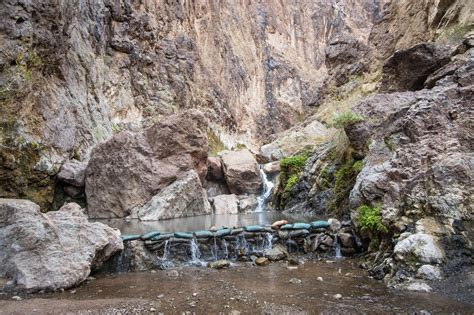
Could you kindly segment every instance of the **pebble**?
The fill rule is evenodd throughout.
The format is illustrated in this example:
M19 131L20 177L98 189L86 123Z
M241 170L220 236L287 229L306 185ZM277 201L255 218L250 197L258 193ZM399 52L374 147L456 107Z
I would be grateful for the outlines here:
M75 290L73 290L69 292L71 293L69 294L74 294L78 291Z
M150 308L150 310L148 311L152 312L156 312L156 309L154 308Z
M295 284L301 284L302 282L303 281L297 278L293 278L288 282Z
M21 301L23 299L19 296L14 296L13 295L12 300L18 301Z
M321 281L322 283L323 279L323 278L319 276L318 278L317 276L317 281Z
M163 294L160 294L156 297L158 298L162 298L166 295Z
M295 270L299 268L296 266L287 266L287 269L290 270Z
M196 293L193 293L192 296L195 297L199 294Z
M333 297L338 300L342 298L342 295L340 294L335 294Z

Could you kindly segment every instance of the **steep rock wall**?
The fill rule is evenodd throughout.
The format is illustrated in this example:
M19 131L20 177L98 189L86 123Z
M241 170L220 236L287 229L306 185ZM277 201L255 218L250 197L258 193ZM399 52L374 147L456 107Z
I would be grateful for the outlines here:
M116 130L141 128L174 113L190 107L202 109L210 120L212 129L228 147L240 142L255 148L269 135L287 128L300 118L306 107L318 101L318 89L327 72L324 61L326 43L339 33L350 34L366 43L378 1L368 0L324 1L320 0L291 2L283 1L169 1L133 0L71 1L47 0L32 1L6 0L0 4L1 21L0 76L1 125L0 196L31 198L43 206L51 204L54 187L53 176L66 158L87 159L92 147L110 137Z

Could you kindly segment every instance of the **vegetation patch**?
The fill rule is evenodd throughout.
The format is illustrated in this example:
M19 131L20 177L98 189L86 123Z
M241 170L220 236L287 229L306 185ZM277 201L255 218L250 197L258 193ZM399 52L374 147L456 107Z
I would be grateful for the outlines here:
M280 202L280 206L284 206L284 205L289 197L293 188L298 181L304 169L306 161L309 156L309 152L304 152L304 153L297 155L290 156L285 158L280 161L280 166L281 168L279 185L278 189L281 193L280 194L281 198Z
M340 129L342 129L350 125L364 121L365 119L364 117L358 114L351 111L346 111L348 112L341 113L335 116L332 121L330 125L335 128Z
M388 231L387 227L382 223L382 218L380 212L380 206L371 207L367 205L362 205L357 209L358 213L358 217L357 220L360 225L362 230L370 231L374 235L378 235L382 233L387 233Z
M333 190L333 195L330 202L328 206L329 210L333 211L336 213L341 214L342 209L345 201L346 201L350 191L354 185L357 176L362 169L363 165L362 160L353 160L352 158L348 158L344 164L336 171L334 175L335 179Z

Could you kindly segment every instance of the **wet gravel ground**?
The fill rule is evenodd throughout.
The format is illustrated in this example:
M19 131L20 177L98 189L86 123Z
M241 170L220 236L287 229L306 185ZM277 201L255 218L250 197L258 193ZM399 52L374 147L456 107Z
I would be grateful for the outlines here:
M0 295L0 314L141 314L145 313L184 314L300 314L365 313L378 314L407 313L426 314L453 313L474 314L474 300L464 297L464 301L457 300L455 294L445 295L430 293L401 292L388 289L382 282L371 279L364 270L357 267L358 263L352 260L331 262L324 261L308 261L296 267L280 262L261 267L242 264L233 266L229 269L215 270L202 267L185 267L172 270L112 275L98 275L78 288L55 293L26 295L20 295L23 300L17 301L13 300L11 295Z

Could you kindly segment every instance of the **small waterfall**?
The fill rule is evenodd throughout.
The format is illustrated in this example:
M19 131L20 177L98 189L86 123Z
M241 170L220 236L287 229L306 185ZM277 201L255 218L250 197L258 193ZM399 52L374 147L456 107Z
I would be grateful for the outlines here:
M249 250L249 245L247 241L243 235L239 235L237 241L237 252L239 256L242 256L248 254Z
M161 260L160 266L161 264L161 269L169 269L174 268L174 264L170 259L169 261L170 255L170 247L169 240L166 240L164 245L163 254L163 255L160 260Z
M273 234L271 233L265 233L264 246L264 251L267 250L271 250L272 248Z
M227 243L225 239L224 240L223 238L222 243L224 250L224 258L227 259L229 258L228 248Z
M219 259L218 254L218 249L215 235L213 238L213 245L211 247L211 253L213 257L213 260L216 261Z
M341 249L338 238L337 234L335 234L334 237L334 244L335 258L337 259L341 259L343 257L341 253Z
M201 265L203 264L200 258L201 258L201 252L200 252L198 244L195 238L192 238L190 241L190 248L191 258L190 263L196 265Z
M268 180L268 178L262 167L260 169L260 175L262 179L263 183L263 189L262 193L257 199L257 205L255 211L256 212L262 212L264 209L268 199L271 195L274 184L272 181Z

